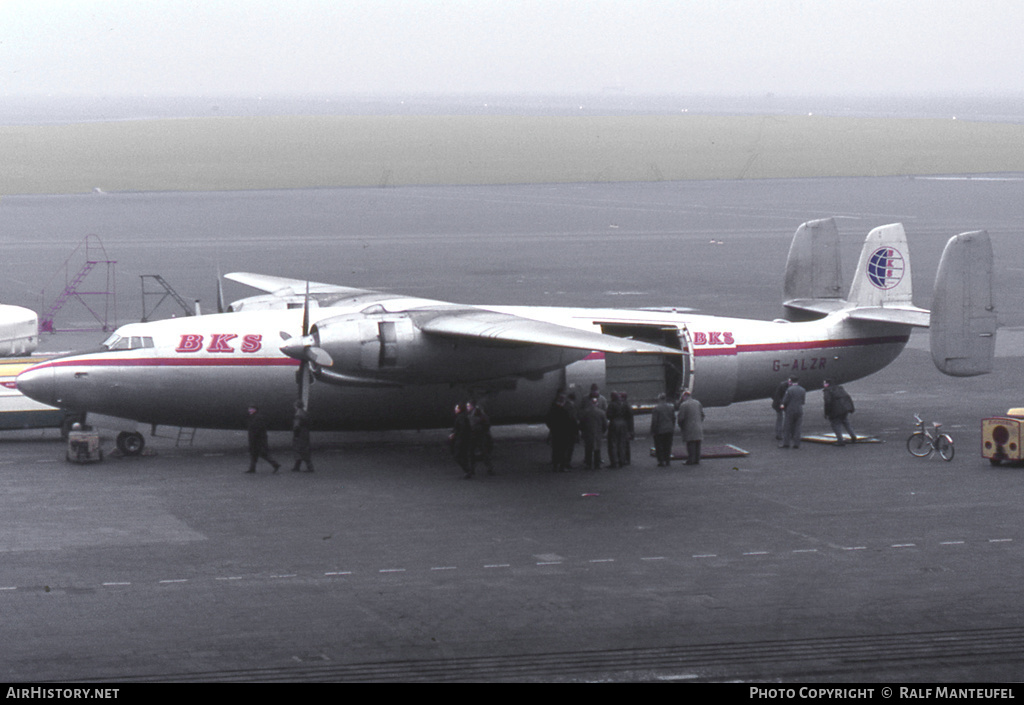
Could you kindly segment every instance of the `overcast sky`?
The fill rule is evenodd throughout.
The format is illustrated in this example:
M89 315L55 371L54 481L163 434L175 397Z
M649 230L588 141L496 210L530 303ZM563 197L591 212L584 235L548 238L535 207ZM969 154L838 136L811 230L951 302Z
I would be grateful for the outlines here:
M981 92L1024 93L1024 0L185 0L0 0L0 96L28 93L107 95L125 94L268 95L279 93L594 93L613 87L633 93L699 93L958 94Z

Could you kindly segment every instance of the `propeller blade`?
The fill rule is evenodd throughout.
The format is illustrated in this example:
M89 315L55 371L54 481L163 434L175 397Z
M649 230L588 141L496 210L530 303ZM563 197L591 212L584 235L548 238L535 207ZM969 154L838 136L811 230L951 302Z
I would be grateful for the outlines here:
M309 390L312 376L310 371L308 362L303 361L297 373L299 390L298 394L298 398L301 402L304 409L309 409Z
M222 277L218 266L217 285L217 313L224 313L226 309L224 301L224 298L222 282Z
M333 366L333 359L326 350L315 346L309 346L306 350L308 360L322 367L329 367Z
M303 338L309 334L309 291L310 285L308 279L306 283L306 288L304 301L303 314L302 332Z

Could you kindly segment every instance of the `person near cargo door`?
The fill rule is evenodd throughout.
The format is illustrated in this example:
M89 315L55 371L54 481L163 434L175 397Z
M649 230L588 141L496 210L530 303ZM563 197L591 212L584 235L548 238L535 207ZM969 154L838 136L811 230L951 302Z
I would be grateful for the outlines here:
M852 399L842 386L834 384L832 380L825 380L823 385L824 407L824 415L828 419L837 439L837 447L846 445L841 430L845 428L851 443L856 442L857 438L852 430L848 416L856 410Z
M664 467L670 464L672 448L672 442L675 425L675 408L667 399L667 395L663 393L659 395L651 416L651 433L654 441L657 463L659 467Z

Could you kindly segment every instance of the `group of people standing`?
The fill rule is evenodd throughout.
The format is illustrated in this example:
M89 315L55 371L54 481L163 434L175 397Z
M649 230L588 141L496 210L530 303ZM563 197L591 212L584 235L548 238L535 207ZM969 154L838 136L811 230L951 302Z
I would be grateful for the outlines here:
M652 412L651 431L655 446L655 456L659 467L665 467L670 465L675 427L678 426L687 448L686 464L691 465L699 464L703 437L703 423L705 416L702 404L685 389L675 403L669 402L666 394L660 394Z
M584 469L602 468L602 440L606 438L609 467L616 468L631 465L631 442L635 436L633 412L625 392L612 392L610 402L602 395L597 384L593 384L588 395L579 403L574 392L559 392L546 417L551 449L551 467L556 473L570 470L576 444L582 441L584 448ZM666 394L660 394L651 416L651 430L658 467L670 465L674 435L677 425L687 448L687 464L700 464L704 415L702 404L685 389L675 403L669 401ZM470 401L455 406L454 426L450 438L451 450L466 479L474 477L477 463L482 461L489 475L494 473L492 458L493 442L490 419L477 403ZM776 413L775 436L780 448L799 448L806 394L797 377L790 377L779 384L772 398L772 407ZM849 417L855 410L852 399L842 386L824 380L824 413L835 433L838 447L846 444L842 431L846 431L851 443L858 440L850 425ZM247 473L254 473L258 459L271 463L275 474L281 466L270 454L266 419L254 404L249 408L247 421L250 462ZM296 401L292 427L292 445L297 457L291 471L298 472L305 463L307 472L312 472L308 414L301 401Z
M801 439L803 414L807 391L801 386L797 377L791 377L779 384L772 398L772 407L776 413L775 435L779 448L799 448ZM841 385L834 384L832 380L826 379L823 384L824 408L824 415L829 422L837 438L837 446L844 446L843 428L847 433L851 443L858 440L849 423L849 415L855 411L853 400Z
M625 467L631 463L631 449L630 442L634 436L634 426L633 413L624 392L612 392L610 402L601 393L597 384L593 384L588 395L579 403L573 391L559 392L551 406L546 418L551 449L551 465L554 472L565 472L571 468L576 444L582 440L584 448L584 469L596 470L602 466L602 440L607 438L607 455L609 466L613 468Z
M596 469L602 466L602 440L606 435L609 465L613 468L631 465L631 442L635 436L633 412L625 392L612 392L611 402L606 402L595 383L582 404L578 406L571 393L560 393L552 405L547 418L550 435L552 469L558 473L570 469L575 445L581 439L584 446L584 469ZM665 394L661 394L652 416L651 432L653 436L659 466L668 465L671 457L671 446L677 420L688 449L688 463L695 464L699 462L703 428L704 413L700 402L685 391L676 404L669 403Z

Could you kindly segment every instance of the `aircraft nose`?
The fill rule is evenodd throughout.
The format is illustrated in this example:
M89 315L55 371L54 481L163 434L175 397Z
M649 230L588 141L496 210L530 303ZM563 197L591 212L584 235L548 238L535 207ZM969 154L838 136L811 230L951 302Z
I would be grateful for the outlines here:
M58 393L54 370L51 366L41 365L24 370L16 379L16 384L19 391L26 396L39 402L53 406L59 406Z

